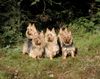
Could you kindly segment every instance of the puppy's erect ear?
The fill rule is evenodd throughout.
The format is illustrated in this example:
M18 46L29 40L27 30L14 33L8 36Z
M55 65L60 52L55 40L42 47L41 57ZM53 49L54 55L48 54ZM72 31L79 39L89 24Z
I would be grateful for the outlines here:
M35 27L35 24L33 22L32 27Z
M31 26L31 23L29 23L27 27L28 30Z
M67 32L68 32L68 29L66 27L64 31Z
M52 28L52 31L55 35L55 30L56 29Z
M33 31L37 32L37 30L35 24L34 23L31 25L33 29Z
M29 26L30 28L31 24L30 22L28 26Z
M62 28L60 28L59 33L62 33Z
M50 31L47 27L46 32L46 33L50 32Z

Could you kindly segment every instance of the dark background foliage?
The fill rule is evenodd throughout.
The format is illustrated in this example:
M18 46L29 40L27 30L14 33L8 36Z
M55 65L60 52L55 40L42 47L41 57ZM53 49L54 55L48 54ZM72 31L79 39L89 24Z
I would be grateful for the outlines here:
M73 23L82 24L83 26L83 27L87 28L87 31L91 31L91 27L92 29L94 25L100 22L99 20L100 20L98 16L100 16L99 14L95 16L93 15L97 13L97 8L95 7L100 7L99 4L99 0L98 1L98 3L95 3L95 0L0 0L0 46L3 47L8 47L21 41L25 35L26 28L28 23L30 22L34 22L35 23L38 30L45 30L47 26L48 27L50 28L55 27L57 29L63 25L66 24L68 25L69 24L73 25ZM82 19L77 19L81 17L88 17L86 18ZM87 23L87 24L84 25L84 23ZM92 17L92 21L91 19ZM81 23L82 21L83 23ZM96 5L97 4L99 5Z

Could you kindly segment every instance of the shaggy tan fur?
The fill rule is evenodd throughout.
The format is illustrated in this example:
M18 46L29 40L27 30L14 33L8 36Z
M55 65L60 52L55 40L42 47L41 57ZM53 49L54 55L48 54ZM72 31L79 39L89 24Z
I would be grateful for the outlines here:
M63 59L67 59L66 58L69 53L72 57L75 57L76 52L77 52L76 48L73 44L73 40L71 31L70 31L66 28L60 28L58 35L58 36L56 35L54 27L52 30L49 30L48 27L45 34L42 32L44 31L38 32L35 26L35 24L32 24L30 22L27 28L26 33L27 41L25 41L23 47L23 51L22 49L23 54L27 54L25 53L29 54L30 57L35 58L41 58L43 55L45 51L45 57L49 57L51 61L58 53L59 55L60 48L62 52L62 55ZM59 39L60 45L58 45L58 41L57 43L58 37Z
M61 47L62 53L63 60L64 59L66 59L66 56L69 54L71 54L72 57L76 56L75 55L76 49L73 45L73 40L72 35L70 30L69 32L67 28L60 28L59 34L58 35Z
M62 43L65 43L72 44L73 40L72 42L73 38L72 37L71 31L68 31L67 28L60 28L60 30L58 34L58 37L62 48Z
M36 37L37 35L37 31L35 25L36 24L33 24L29 23L29 24L26 31L26 35L27 39L24 43L23 46L23 51L22 49L23 54L29 54L30 52L31 47L32 49L32 41L33 37Z
M51 30L50 30L47 28L45 35L45 39L46 43L45 50L46 57L48 57L52 60L54 56L57 56L55 55L59 53L59 47L57 43L57 36L55 32L54 28Z
M43 56L45 43L44 40L44 35L42 30L39 35L38 33L38 36L34 38L33 36L32 43L33 46L30 51L29 56L36 59L37 58L39 58Z

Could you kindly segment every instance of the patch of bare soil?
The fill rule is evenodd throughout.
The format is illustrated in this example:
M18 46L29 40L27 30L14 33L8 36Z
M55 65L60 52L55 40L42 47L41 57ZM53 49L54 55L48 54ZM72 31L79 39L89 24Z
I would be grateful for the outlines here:
M4 66L0 65L0 70L1 72L5 72L5 77L6 75L8 79L20 79L18 75L19 75L19 71L15 68L7 66Z
M81 78L82 79L100 79L100 67L87 67L82 71L80 72Z

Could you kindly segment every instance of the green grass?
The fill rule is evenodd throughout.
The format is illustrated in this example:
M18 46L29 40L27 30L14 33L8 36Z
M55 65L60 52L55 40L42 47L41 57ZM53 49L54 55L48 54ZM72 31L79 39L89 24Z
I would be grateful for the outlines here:
M100 0L96 0L96 2L100 2Z
M87 33L85 33L81 35L73 35L74 37L74 41L75 45L78 49L78 53L76 57L75 58L67 57L67 59L63 61L61 57L54 58L52 61L47 58L43 58L39 60L35 60L26 55L23 55L21 52L21 46L19 46L12 48L8 48L0 49L0 79L100 79L100 46L100 32L99 32L95 34Z

